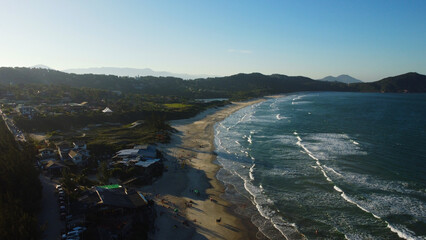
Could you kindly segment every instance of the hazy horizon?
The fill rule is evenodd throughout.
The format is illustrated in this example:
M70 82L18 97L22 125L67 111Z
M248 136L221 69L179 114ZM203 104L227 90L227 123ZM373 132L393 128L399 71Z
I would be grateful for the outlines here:
M193 1L152 1L106 2L100 1L86 2L82 1L64 2L47 0L34 2L4 2L0 11L2 37L0 41L0 66L12 67L42 64L58 70L105 67L149 69L180 74L218 76L226 76L241 73L259 72L266 75L277 73L293 76L304 76L316 79L344 74L368 82L409 72L426 73L426 31L426 18L422 12L426 7L425 1L364 1L360 2L324 1L272 2L233 2L223 1L214 3Z

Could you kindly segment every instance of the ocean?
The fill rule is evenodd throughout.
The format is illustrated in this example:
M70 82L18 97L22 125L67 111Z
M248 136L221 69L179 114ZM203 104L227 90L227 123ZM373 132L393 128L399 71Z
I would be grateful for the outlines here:
M333 93L298 93L268 100L237 111L215 126L215 141L218 165L224 166L216 175L226 186L225 198L235 204L235 211L248 217L268 239L426 239L426 94Z

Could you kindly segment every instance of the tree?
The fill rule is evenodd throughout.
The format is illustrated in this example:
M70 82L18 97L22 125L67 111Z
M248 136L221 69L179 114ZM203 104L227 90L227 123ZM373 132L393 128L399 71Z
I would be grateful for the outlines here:
M98 173L97 176L99 181L103 184L108 184L109 178L111 177L111 173L108 168L108 165L106 161L102 161L98 169Z

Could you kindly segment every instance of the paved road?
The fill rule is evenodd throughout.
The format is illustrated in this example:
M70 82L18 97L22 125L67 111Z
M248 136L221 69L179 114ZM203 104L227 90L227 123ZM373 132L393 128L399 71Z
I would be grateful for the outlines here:
M22 131L19 130L14 123L12 119L7 117L6 114L3 113L1 109L0 110L0 114L5 122L7 127L11 133L12 133L15 138L15 140L19 142L19 141L26 142L26 139Z
M60 214L57 202L57 197L55 194L55 187L56 183L50 181L49 177L43 176L45 175L40 175L39 177L43 187L43 195L41 205L41 210L38 217L39 223L42 224L47 223L47 227L45 231L42 239L49 240L53 240L60 239L60 233L61 229L65 228L64 222L60 220Z

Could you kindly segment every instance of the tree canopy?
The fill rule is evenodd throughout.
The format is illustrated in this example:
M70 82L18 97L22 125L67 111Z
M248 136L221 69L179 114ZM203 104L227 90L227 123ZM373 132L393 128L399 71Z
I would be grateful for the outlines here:
M24 144L23 150L20 150L12 135L7 128L3 120L0 117L0 184L1 188L0 195L0 239L39 239L39 229L36 217L36 213L39 208L39 204L41 197L41 184L38 178L38 174L33 165L34 162L35 150L30 144Z

